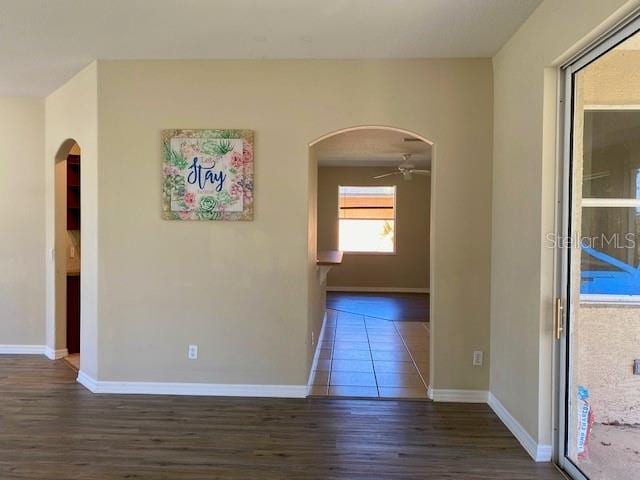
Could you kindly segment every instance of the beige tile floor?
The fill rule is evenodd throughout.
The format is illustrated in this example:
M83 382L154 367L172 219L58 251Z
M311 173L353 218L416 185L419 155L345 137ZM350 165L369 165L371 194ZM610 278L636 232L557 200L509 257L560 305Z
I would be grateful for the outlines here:
M64 357L64 360L68 362L75 370L79 370L80 366L80 355L81 354L77 353L75 354L71 354Z
M328 310L326 326L317 365L313 375L312 395L317 396L379 397L388 398L426 398L428 379L428 364L429 324L421 322L397 322L332 310Z

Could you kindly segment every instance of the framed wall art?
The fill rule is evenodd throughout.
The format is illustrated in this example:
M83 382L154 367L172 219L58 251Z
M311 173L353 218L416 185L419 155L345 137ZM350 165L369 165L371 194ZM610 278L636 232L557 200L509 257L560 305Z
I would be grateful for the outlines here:
M163 171L163 218L167 220L253 220L254 204L254 160L253 149L254 135L252 130L185 130L177 129L162 131Z

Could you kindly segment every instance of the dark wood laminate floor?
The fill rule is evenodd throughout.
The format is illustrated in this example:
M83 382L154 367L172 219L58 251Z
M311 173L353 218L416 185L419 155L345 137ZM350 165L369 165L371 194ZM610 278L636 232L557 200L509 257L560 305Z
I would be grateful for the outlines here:
M429 294L413 293L379 293L357 292L336 292L328 291L327 296L327 308L354 314L394 321L412 321L427 322L429 318Z
M550 464L535 464L487 406L466 404L435 404L427 402L318 399L269 399L151 396L93 395L75 382L73 371L62 361L52 362L42 357L0 356L0 476L1 480L24 479L104 480L119 479L351 479L506 479L513 480L562 478Z

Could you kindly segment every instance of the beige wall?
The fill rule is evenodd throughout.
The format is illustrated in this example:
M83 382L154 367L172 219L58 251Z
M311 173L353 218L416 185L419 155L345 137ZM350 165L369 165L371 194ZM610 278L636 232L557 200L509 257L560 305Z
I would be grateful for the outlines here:
M44 238L45 226L44 201L45 187L42 160L44 149L44 103L42 99L28 98L0 98L0 217L3 223L0 238L0 345L45 345L45 246Z
M631 9L632 3L619 0L545 0L494 58L494 99L493 211L491 297L491 391L537 442L550 445L552 434L552 302L554 294L554 251L544 247L546 234L555 230L556 97L557 67L570 53L575 52Z
M411 181L405 181L400 175L379 179L372 177L390 172L390 168L356 167L320 167L318 173L318 250L338 250L338 189L340 185L360 186L383 185L396 185L396 252L392 255L345 254L343 263L329 272L327 285L331 287L380 287L403 288L429 288L429 220L430 184L429 177L415 175Z
M487 389L488 367L472 367L472 350L488 351L491 154L491 66L488 60L340 61L99 61L100 254L99 301L100 379L229 383L306 384L311 354L311 330L317 329L320 295L316 295L315 241L310 224L314 182L309 161L309 142L329 132L355 125L391 125L411 130L436 142L433 220L438 227L430 245L437 245L438 289L433 291L435 372L431 375L437 388ZM178 128L250 128L256 131L256 209L254 222L167 222L160 219L160 130ZM185 356L188 343L199 343L200 359L190 363ZM88 246L83 231L83 280ZM468 242L468 231L474 232L474 242Z
M75 139L82 151L81 174L82 207L81 218L83 249L81 261L81 370L96 379L98 373L97 313L98 301L97 291L98 279L98 123L98 70L97 63L93 63L56 91L46 98L46 129L45 154L43 163L46 185L45 207L46 217L46 252L55 251L55 262L47 261L47 344L50 348L59 349L66 347L66 263L68 252L68 237L66 227L66 211L55 208L55 175L56 161L64 160Z

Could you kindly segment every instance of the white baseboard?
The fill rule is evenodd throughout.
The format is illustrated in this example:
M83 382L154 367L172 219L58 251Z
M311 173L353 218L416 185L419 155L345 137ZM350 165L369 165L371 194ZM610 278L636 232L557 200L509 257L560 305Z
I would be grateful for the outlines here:
M100 394L130 394L153 395L178 395L201 396L223 396L256 397L305 398L308 393L308 385L260 385L226 384L146 382L112 381L97 381L81 371L78 374L77 381L93 393Z
M46 347L45 345L0 345L0 354L23 355L44 355Z
M534 440L520 423L515 419L498 399L491 393L488 394L488 404L505 425L517 439L531 457L537 462L550 462L552 458L552 445L539 444Z
M93 379L93 378L86 374L81 370L79 370L77 378L77 382L84 386L86 388L93 393L96 393L97 387L97 381Z
M324 339L325 330L325 326L327 321L327 313L325 309L325 311L322 324L320 332L317 339L316 346L312 363L309 373L307 385L310 393L312 385L314 371L316 370L319 359L321 345Z
M488 392L481 390L464 390L442 389L434 389L429 385L427 393L429 398L436 402L476 403L487 403L488 397Z
M344 292L367 293L429 293L429 288L421 288L399 287L360 287L352 286L348 287L334 286L327 286L326 290L336 292Z
M43 355L52 360L63 358L68 355L67 349L61 349L55 350L45 345L0 345L0 354L7 354Z
M55 350L47 346L46 346L44 351L44 355L48 358L52 360L57 360L65 357L68 356L68 351L65 347L65 349L57 349Z

